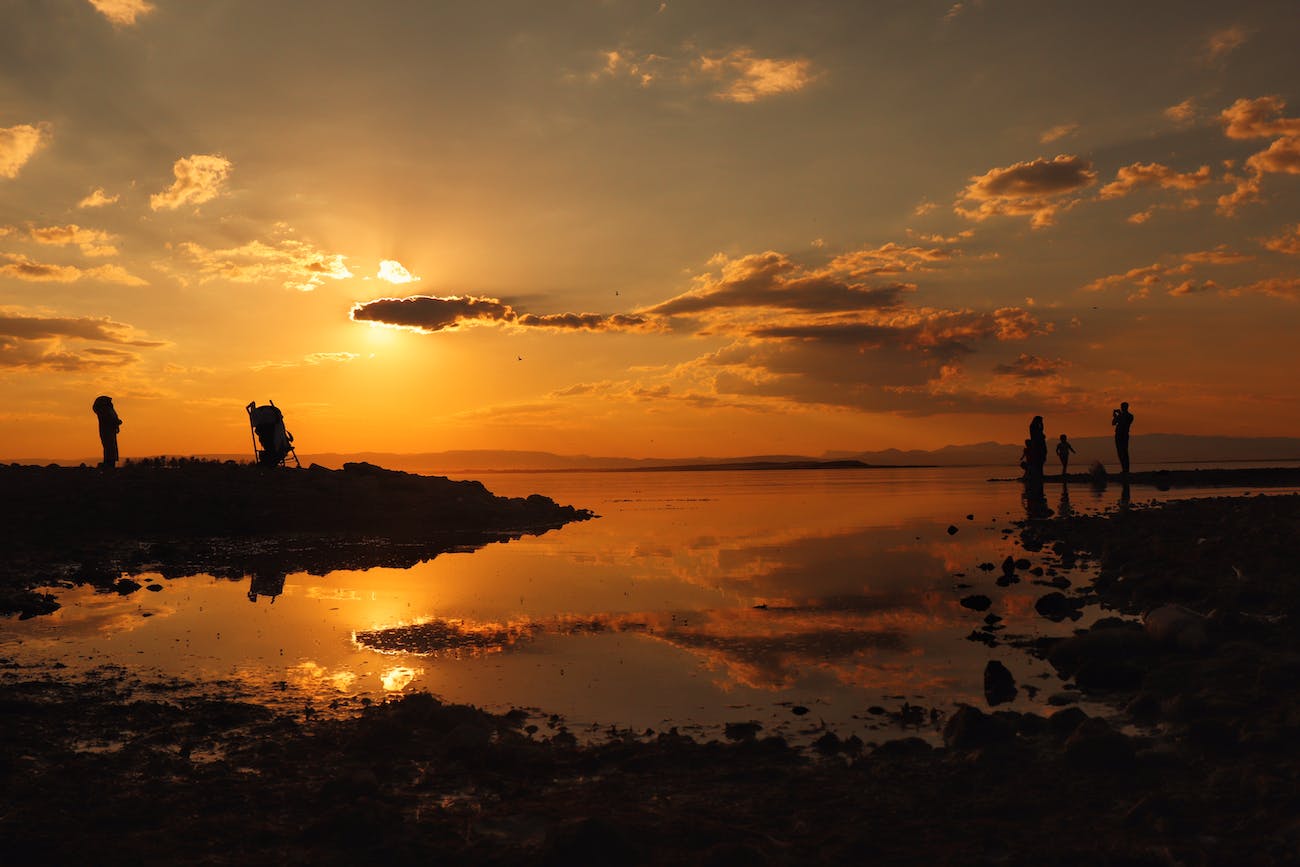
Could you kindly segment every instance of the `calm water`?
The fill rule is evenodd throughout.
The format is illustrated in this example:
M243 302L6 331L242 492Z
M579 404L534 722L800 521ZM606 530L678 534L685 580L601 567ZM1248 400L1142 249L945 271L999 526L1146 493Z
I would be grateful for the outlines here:
M1033 614L1033 602L1049 589L1024 582L1002 590L977 564L1020 554L1010 522L1024 516L1020 485L987 483L990 468L790 472L503 474L482 477L490 490L508 496L538 492L602 515L543 535L438 557L413 568L287 574L282 590L228 581L201 574L170 581L148 573L135 579L163 587L125 597L81 588L57 590L62 610L30 621L0 620L0 655L24 664L65 665L74 672L115 664L144 679L229 680L270 705L323 712L414 689L496 710L521 707L559 716L579 736L612 726L715 734L722 723L753 720L798 742L827 728L871 740L898 729L878 710L897 711L904 702L949 710L958 702L982 702L982 671L988 658L1003 659L1020 683L1041 688L1035 698L1022 692L1014 707L1041 706L1060 685L1023 652L964 640L985 617L957 604L966 593L987 593L1011 635L1069 632ZM1105 492L1047 485L1048 506L1084 512L1112 507L1121 493L1113 483ZM1159 492L1134 487L1134 502L1236 490Z

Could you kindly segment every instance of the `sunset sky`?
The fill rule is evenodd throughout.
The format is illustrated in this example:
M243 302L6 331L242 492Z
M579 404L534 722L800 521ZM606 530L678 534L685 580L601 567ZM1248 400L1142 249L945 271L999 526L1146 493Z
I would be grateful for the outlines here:
M491 448L652 457L795 453L1022 440L1030 415L1045 415L1048 436L1106 434L1111 407L1129 400L1142 432L1289 435L1300 432L1300 19L1295 1L1226 3L991 0L799 3L611 0L451 3L428 0L6 0L0 7L0 458L85 457L99 451L91 400L110 393L123 420L123 456L248 451L247 402L276 400L303 453Z

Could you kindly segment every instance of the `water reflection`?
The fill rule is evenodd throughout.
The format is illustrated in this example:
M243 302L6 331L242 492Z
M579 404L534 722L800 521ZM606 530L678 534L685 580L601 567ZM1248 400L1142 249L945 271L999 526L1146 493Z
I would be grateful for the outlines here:
M249 588L246 595L249 601L256 603L260 597L268 597L272 605L284 591L285 581L287 576L285 572L274 571L269 573L254 573L249 576Z
M25 623L0 622L0 642L7 657L37 656L75 666L114 662L190 679L235 677L250 690L324 704L417 689L499 710L525 705L563 714L572 721L643 727L758 719L773 733L791 721L790 703L809 706L844 735L863 728L867 707L984 701L983 665L1001 651L965 639L981 629L995 643L1006 633L1035 634L1058 629L1035 614L1034 603L1045 591L1030 579L1002 588L980 565L1023 556L1009 522L1051 513L1043 486L989 485L986 470L818 474L560 475L493 479L488 486L510 496L509 483L594 509L606 517L501 545L384 552L373 542L310 558L312 568L285 568L304 559L292 551L272 551L240 572L153 580L161 589L126 596L60 589L61 612ZM1059 513L1126 502L1123 491L1097 491L1076 507L1062 484ZM1021 685L1047 670L1038 660L1000 653ZM960 606L963 595L987 593L993 604L979 614ZM987 614L1007 632L988 630ZM1012 706L1027 706L1033 698L1021 694Z

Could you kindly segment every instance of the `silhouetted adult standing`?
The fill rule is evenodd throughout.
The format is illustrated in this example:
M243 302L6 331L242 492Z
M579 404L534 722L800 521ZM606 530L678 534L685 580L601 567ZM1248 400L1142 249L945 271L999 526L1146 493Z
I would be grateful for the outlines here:
M1121 472L1126 476L1129 472L1130 467L1129 448L1129 432L1135 417L1129 411L1129 406L1128 402L1122 402L1119 408L1113 411L1111 424L1115 429L1114 436L1117 454L1121 467Z
M1044 420L1042 416L1035 416L1031 421L1029 428L1029 462L1030 466L1029 473L1030 477L1041 481L1044 476L1044 469L1048 454L1047 445L1044 428Z
M102 395L95 399L92 405L92 410L98 418L99 434L103 450L103 460L100 466L105 469L114 469L119 457L117 441L118 433L122 425L122 421L118 416L113 405L111 397Z

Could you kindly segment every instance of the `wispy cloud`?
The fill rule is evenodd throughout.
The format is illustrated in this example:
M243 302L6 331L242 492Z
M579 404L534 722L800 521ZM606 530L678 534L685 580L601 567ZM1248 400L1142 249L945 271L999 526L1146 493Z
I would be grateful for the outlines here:
M178 160L173 164L174 181L169 188L150 197L150 205L153 210L174 210L186 204L198 205L214 199L222 192L222 188L233 167L230 161L219 155L195 154Z
M301 291L311 291L323 284L325 279L341 280L353 277L345 263L346 255L326 252L307 242L291 238L274 238L270 243L254 240L235 247L211 249L193 242L182 243L176 248L198 272L202 279L221 279L239 283L277 282L285 288Z
M784 59L759 57L750 49L736 49L724 55L701 57L698 62L700 71L721 81L721 89L714 95L723 100L738 103L750 103L781 94L797 92L804 89L818 77L810 60L801 58Z
M1289 255L1300 255L1300 223L1290 227L1279 236L1265 239L1261 242L1265 248L1272 251Z
M752 48L740 47L724 53L701 53L687 49L666 53L640 51L623 47L600 52L600 64L590 75L591 80L612 79L630 80L643 89L661 85L697 89L704 86L712 87L714 99L736 103L751 103L804 90L822 75L808 58L783 58L759 56Z
M77 203L77 208L98 208L117 203L120 199L120 195L116 195L108 196L102 187L95 189L89 194Z
M1116 180L1103 186L1098 193L1100 199L1113 199L1123 197L1140 188L1153 187L1164 189L1191 190L1208 184L1212 180L1210 167L1206 165L1193 172L1180 173L1164 165L1154 163L1134 163L1117 170Z
M75 224L70 224L62 226L30 227L27 234L30 239L44 245L77 245L85 256L112 256L117 254L117 249L113 244L118 240L117 236L102 230L85 228Z
M73 283L83 280L97 281L128 286L148 286L146 281L132 274L119 265L103 265L86 269L75 266L44 263L36 261L22 254L0 253L0 274L29 282Z
M1042 133L1039 138L1040 143L1047 144L1069 137L1075 134L1079 128L1079 124L1075 123L1064 123L1052 127Z
M1205 59L1211 63L1216 63L1221 61L1238 48L1245 44L1251 34L1247 29L1239 25L1233 25L1212 33L1206 41L1205 50Z
M1166 118L1177 124L1186 125L1195 121L1200 111L1193 99L1189 98L1165 109L1163 113Z
M19 172L39 149L48 141L51 127L47 122L34 125L22 124L6 128L0 126L0 177L11 179L17 177Z
M1219 214L1232 217L1243 205L1261 200L1264 177L1269 174L1300 174L1300 119L1281 116L1287 104L1279 96L1266 96L1252 99L1244 98L1237 100L1220 114L1226 136L1233 139L1276 138L1267 148L1248 157L1244 165L1245 173L1238 175L1230 174L1224 179L1234 184L1233 190L1219 197L1217 203Z

